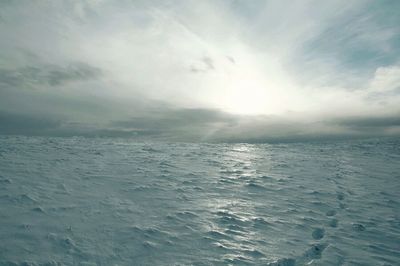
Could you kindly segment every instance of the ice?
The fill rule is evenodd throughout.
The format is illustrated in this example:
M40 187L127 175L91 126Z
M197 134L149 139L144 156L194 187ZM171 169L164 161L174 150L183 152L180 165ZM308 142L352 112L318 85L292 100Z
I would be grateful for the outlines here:
M321 228L318 228L314 230L312 234L313 238L317 240L321 239L323 238L325 233L325 229Z
M366 230L366 229L364 225L358 223L354 223L353 222L352 227L355 231L361 231L359 232L364 231Z
M294 266L301 265L397 265L400 260L400 204L398 198L400 187L400 141L395 139L376 140L267 144L243 144L171 143L155 142L139 143L129 139L97 138L60 138L1 136L0 141L0 265L244 265Z

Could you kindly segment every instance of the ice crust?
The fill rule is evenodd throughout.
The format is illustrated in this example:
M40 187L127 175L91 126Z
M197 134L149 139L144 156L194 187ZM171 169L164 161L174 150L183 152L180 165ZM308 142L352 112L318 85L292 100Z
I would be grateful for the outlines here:
M182 143L137 143L131 140L103 138L58 138L2 136L0 142L0 265L268 265L273 266L318 265L400 265L400 141L394 139L381 141L377 140L274 144L204 144Z

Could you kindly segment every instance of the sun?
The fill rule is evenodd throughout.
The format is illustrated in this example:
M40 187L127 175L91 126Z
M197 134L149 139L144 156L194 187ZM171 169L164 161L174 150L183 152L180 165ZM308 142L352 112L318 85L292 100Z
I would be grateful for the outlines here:
M234 60L228 60L223 56L216 56L214 62L216 66L214 72L205 78L207 90L206 97L212 106L227 112L242 115L273 115L280 114L293 107L294 102L291 96L295 88L282 65L282 63L271 55L267 55L261 56L242 49L236 51Z
M250 115L264 114L264 113L268 112L268 99L266 94L262 86L255 86L252 82L248 82L244 81L242 85L230 87L230 93L226 96L225 105L225 109L229 112L237 114Z
M221 103L224 110L231 113L247 115L255 115L268 113L272 111L275 107L271 100L274 96L274 93L270 89L267 82L265 81L265 77L250 67L237 67L226 76L221 85L222 87L223 95Z

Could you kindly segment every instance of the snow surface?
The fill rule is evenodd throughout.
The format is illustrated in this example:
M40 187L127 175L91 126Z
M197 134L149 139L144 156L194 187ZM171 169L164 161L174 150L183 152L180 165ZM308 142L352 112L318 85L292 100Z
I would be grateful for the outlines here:
M122 139L14 137L2 137L0 142L0 265L287 265L400 265L400 140L343 141L320 143L260 144L196 144L174 143L139 143Z

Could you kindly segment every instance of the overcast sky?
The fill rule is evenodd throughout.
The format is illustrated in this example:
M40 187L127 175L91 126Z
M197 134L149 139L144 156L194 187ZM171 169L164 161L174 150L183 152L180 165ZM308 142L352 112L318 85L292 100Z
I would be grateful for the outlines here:
M277 1L216 0L210 1L112 0L68 1L14 1L0 0L0 134L47 135L127 136L186 141L258 141L338 138L400 135L400 1L394 0Z

